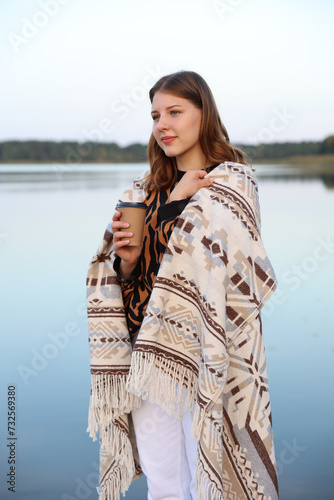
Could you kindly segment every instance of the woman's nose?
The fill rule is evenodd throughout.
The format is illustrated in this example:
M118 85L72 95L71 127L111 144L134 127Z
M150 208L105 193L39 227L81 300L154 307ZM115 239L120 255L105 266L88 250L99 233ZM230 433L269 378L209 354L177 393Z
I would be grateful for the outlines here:
M158 124L158 130L163 131L161 130L165 130L169 128L168 126L168 122L167 121L164 117L160 117Z

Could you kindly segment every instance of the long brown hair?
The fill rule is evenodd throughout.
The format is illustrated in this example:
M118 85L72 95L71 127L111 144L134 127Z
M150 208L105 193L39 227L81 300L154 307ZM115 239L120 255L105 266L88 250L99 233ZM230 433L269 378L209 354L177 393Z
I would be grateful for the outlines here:
M195 72L189 71L182 71L167 75L159 79L149 92L150 101L152 102L155 94L159 91L166 92L191 101L197 108L201 109L202 113L199 141L202 150L208 161L212 164L230 161L246 164L245 153L231 144L228 133L220 118L218 110L212 93L207 83L200 75ZM148 158L150 165L150 174L144 179L144 185L149 193L156 189L161 190L167 189L176 179L177 171L177 167L175 158L166 156L164 152L158 144L152 132L150 137L147 152Z

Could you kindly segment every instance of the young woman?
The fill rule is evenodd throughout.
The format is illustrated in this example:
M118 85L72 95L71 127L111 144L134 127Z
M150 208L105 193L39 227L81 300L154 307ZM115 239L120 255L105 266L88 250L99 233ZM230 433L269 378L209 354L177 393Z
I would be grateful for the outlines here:
M100 500L110 499L125 491L131 482L143 472L148 480L148 499L220 499L233 497L241 499L279 498L272 435L270 405L261 330L260 309L276 288L275 276L261 241L256 179L242 152L231 144L207 83L196 72L182 71L161 78L150 91L152 109L153 131L148 145L149 173L140 176L122 196L120 201L139 201L147 204L143 244L137 247L129 245L132 234L131 221L120 221L121 212L117 209L90 266L88 277L88 311L90 330L92 387L89 426L92 437L100 430L101 445Z

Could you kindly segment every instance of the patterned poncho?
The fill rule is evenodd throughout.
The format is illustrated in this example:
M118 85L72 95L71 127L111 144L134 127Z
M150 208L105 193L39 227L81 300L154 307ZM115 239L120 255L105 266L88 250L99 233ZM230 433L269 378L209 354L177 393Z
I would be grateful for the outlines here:
M108 226L103 239L89 267L87 282L88 315L91 362L91 392L88 430L95 441L98 430L100 434L100 473L99 500L111 500L127 490L132 481L142 474L131 417L131 410L140 406L142 398L158 404L168 413L181 418L188 407L192 413L192 435L197 441L197 492L201 500L238 500L249 499L276 500L278 496L270 404L260 311L277 286L275 275L261 240L257 180L251 168L240 163L224 162L209 173L215 183L196 192L181 214L168 242L135 346L131 346L120 285L113 268L114 258L112 228ZM147 194L142 187L142 175L121 196L122 201L145 201Z

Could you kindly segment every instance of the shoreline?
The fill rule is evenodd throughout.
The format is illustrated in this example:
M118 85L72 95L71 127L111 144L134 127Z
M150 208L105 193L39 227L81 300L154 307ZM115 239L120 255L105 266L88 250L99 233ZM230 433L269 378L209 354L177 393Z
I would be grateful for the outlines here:
M292 164L308 164L313 162L329 164L334 164L334 154L325 154L323 155L299 155L281 158L270 158L252 159L253 163L259 164L285 164L283 163ZM18 159L19 160L5 161L0 161L0 165L11 164L25 164L29 165L34 164L62 164L67 165L66 161L59 160L47 161L26 160ZM115 164L135 164L139 163L148 164L147 160L129 162L125 161L110 162L105 160L99 161L89 161L73 162L69 165L94 164L106 164L110 165Z
M321 163L334 163L334 154L326 154L322 155L299 155L281 158L266 158L254 160L257 164L282 164L286 163L293 164L310 163L314 162Z

